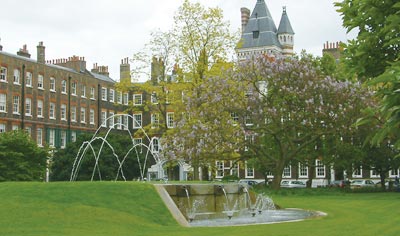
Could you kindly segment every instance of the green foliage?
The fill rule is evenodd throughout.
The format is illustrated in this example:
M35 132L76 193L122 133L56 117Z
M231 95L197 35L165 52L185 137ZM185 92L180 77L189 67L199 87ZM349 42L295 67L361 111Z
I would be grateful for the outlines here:
M348 69L359 76L359 79L369 80L382 74L391 63L399 59L400 51L400 3L396 0L385 0L381 1L373 0L344 0L335 4L342 16L343 21L343 25L348 31L357 30L358 34L356 40L350 40L344 51L344 56L347 60Z
M47 152L45 148L39 148L34 141L30 138L29 134L23 131L10 131L12 132L0 133L0 181L39 181L44 179L46 168Z
M396 236L400 230L398 222L398 207L399 193L359 193L355 194L325 189L309 189L283 194L268 192L276 204L284 208L299 208L326 212L327 216L303 221L275 224L239 226L235 227L183 227L178 225L154 189L153 185L138 183L104 182L76 183L0 183L0 192L0 235L15 236L25 235L36 236L49 235L70 236L83 235L87 236L102 235L114 235L118 236L139 235L143 236L152 235L178 236L189 235L197 236L206 235L225 235L238 236L245 235L262 236L267 233L275 236L294 235L299 236L314 235L341 236L366 235L375 235ZM371 211L376 217L371 218Z
M131 139L128 135L112 134L108 136L107 140L113 148L112 150L107 144L103 145L101 153L99 154L100 149L102 145L102 139L98 139L91 143L93 149L89 148L83 155L83 150L79 148L88 146L81 146L92 139L92 135L85 134L79 136L76 142L68 144L66 148L57 150L54 154L51 167L51 174L50 179L53 181L69 181L70 179L73 166L78 154L82 154L82 161L80 164L77 180L91 180L93 174L95 180L113 180L117 178L119 164L114 153L118 156L121 162L132 143ZM138 148L138 152L134 151L125 160L122 170L126 179L129 180L140 178L140 170L136 155L139 154L141 161L145 152L141 152ZM98 164L98 169L95 169L97 155L99 155ZM122 177L120 173L118 179Z

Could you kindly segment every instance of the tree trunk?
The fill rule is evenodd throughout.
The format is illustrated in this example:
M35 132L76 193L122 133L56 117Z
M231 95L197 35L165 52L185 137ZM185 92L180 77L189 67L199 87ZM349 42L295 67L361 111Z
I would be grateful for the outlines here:
M283 171L285 166L285 164L284 160L278 160L275 166L275 168L273 172L274 173L274 177L272 183L272 189L277 190L278 190L280 189L280 185L282 178Z

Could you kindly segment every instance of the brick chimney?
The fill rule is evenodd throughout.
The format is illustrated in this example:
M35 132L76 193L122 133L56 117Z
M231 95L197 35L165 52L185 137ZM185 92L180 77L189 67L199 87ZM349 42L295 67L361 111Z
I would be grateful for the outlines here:
M91 72L107 76L109 76L108 66L98 66L96 62L93 66L93 69L91 69Z
M24 43L23 48L19 49L19 52L18 50L17 55L29 58L31 57L31 53L30 55L27 49L27 45L25 44Z
M45 61L45 45L44 47L43 42L39 42L39 45L37 47L37 62L39 63L43 63L44 65Z
M241 10L241 19L242 29L242 33L243 33L246 26L249 20L250 16L250 10L248 8L242 7Z
M121 60L120 69L120 81L125 80L125 79L130 81L131 80L130 69L129 59L127 58L125 58Z

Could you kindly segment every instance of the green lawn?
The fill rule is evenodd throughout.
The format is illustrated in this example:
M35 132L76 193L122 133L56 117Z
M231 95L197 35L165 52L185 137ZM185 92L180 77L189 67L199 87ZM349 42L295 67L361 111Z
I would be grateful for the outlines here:
M285 235L322 235L326 236L333 235L348 236L361 235L397 235L400 231L400 193L330 193L316 194L312 191L299 194L274 194L273 199L279 206L318 210L328 213L326 217L298 222L265 225L207 228L185 228L178 225L171 216L151 184L132 182L76 182L72 183L0 183L0 235L10 236L49 235L108 235L112 236L127 235L161 235L165 236L194 235L226 235L235 236L272 235L276 236Z

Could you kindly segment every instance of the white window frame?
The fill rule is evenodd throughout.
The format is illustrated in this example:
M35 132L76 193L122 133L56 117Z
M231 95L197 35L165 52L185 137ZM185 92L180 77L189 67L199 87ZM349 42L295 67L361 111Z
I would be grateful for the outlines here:
M129 127L128 122L129 116L128 115L124 115L122 118L123 130L128 130Z
M90 109L90 113L89 122L92 126L93 125L95 124L95 113L94 109Z
M129 103L129 94L127 93L123 93L123 103L124 105L128 105Z
M292 174L291 167L291 165L288 165L284 167L282 174L282 178L291 178Z
M66 147L67 141L67 132L64 130L62 130L60 134L60 148L64 149Z
M167 128L174 128L175 123L174 122L174 112L167 112L166 117L167 124Z
M72 122L76 122L77 121L76 117L77 119L77 111L76 106L72 106L71 109L71 120Z
M86 124L86 109L85 107L81 107L80 112L80 121L82 124Z
M315 159L315 170L316 178L325 178L326 176L326 167L323 163L322 161L317 159L316 161Z
M138 129L142 127L142 113L135 113L137 114L133 114L133 123L132 125L134 129Z
M77 82L75 81L74 80L71 84L71 95L76 96L77 96Z
M118 104L122 104L122 93L123 92L119 91L117 93L117 102Z
M151 127L152 129L159 128L159 113L152 113L151 116Z
M363 170L362 171L362 166L361 166L354 168L354 170L352 176L354 178L362 178Z
M19 116L20 112L20 96L14 95L13 98L13 114L18 114Z
M77 138L77 134L76 131L71 131L70 135L71 139L71 142L76 142Z
M0 123L0 133L2 133L6 132L6 124L2 123Z
M160 151L160 139L156 137L154 137L153 139L152 137L151 144L151 149L152 153L159 153Z
M111 116L114 116L114 112L110 111L108 114L109 119L108 120L109 126L110 128L114 128L114 122L115 124L114 117Z
M102 101L107 101L107 88L106 87L102 87L101 90Z
M56 107L55 103L51 102L50 101L49 108L49 119L54 119L52 120L56 119L55 111Z
M95 100L95 89L96 88L92 87L90 89L90 99Z
M216 178L223 178L224 176L224 172L225 168L224 167L224 161L217 161L215 162L216 170Z
M231 166L230 170L230 174L231 176L235 176L239 177L239 165L236 161L236 163L232 161L230 161L230 166Z
M49 91L54 92L56 92L56 81L54 77L50 77L49 82L49 87L50 85Z
M7 112L7 95L2 93L0 93L0 112L5 113Z
M19 69L14 69L13 78L13 84L18 85L20 85L20 79L21 75L20 77L21 74Z
M44 76L42 74L38 74L38 79L37 88L41 90L45 89L44 88Z
M36 140L37 144L39 147L43 147L43 129L41 128L37 128L36 136Z
M255 177L255 173L254 166L252 166L248 165L247 161L245 161L245 178L253 178Z
M301 163L299 163L299 178L308 178L309 172L309 170L308 165Z
M393 170L389 170L389 177L393 178L398 177L399 177L400 169L393 169L395 170L391 169Z
M116 118L115 116L116 120L116 123L117 129L122 130L122 115L121 114L117 114Z
M158 104L157 93L156 92L152 92L151 97L151 103L154 104Z
M37 100L37 117L39 118L43 118L43 100Z
M133 140L133 144L135 148L137 148L136 150L139 148L138 152L139 151L141 154L142 152L142 147L144 147L140 144L142 144L142 138L134 138ZM138 148L136 147L138 146Z
M101 113L101 126L103 127L107 127L107 121L106 123L107 117L107 112L106 110L102 110Z
M7 67L2 67L4 66L0 67L0 81L3 82L7 82Z
M62 80L61 83L61 93L63 94L67 94L67 81L66 80Z
M66 121L67 119L67 108L66 104L61 104L60 111L60 116L61 120Z
M143 104L142 94L134 94L133 97L133 103L135 106L139 106Z
M55 130L53 129L49 129L49 136L48 145L51 147L55 147Z
M109 100L110 102L114 102L115 100L115 90L113 89L109 89Z
M27 70L26 75L25 81L26 87L32 87L32 79L33 77L31 72L29 70L28 72Z
M26 98L25 101L25 115L28 116L32 116L32 99L30 98Z
M81 87L81 96L82 98L86 98L86 85L82 84Z

